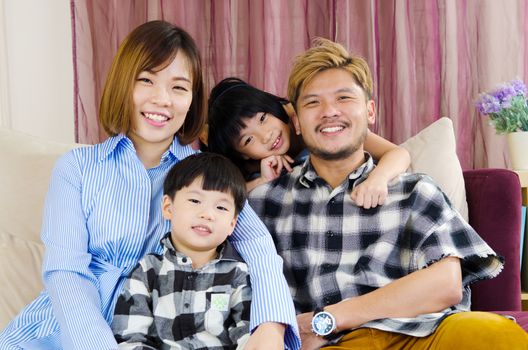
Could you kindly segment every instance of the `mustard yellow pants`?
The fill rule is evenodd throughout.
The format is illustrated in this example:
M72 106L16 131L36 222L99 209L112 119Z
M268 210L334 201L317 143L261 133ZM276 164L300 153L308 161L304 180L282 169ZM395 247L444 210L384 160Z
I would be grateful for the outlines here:
M352 331L344 336L338 344L321 348L326 350L349 349L371 349L375 350L384 349L425 349L432 350L455 349L466 350L470 349L481 350L489 349L496 350L528 350L528 334L515 322L496 314L484 312L463 312L448 316L441 323L434 333L426 337L421 338L368 328L363 328Z

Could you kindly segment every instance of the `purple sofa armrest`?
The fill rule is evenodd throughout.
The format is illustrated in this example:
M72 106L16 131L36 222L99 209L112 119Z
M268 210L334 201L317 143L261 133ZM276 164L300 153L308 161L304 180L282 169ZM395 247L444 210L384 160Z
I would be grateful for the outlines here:
M469 223L479 234L497 253L505 258L504 270L494 279L476 282L472 287L472 309L481 311L504 310L521 310L520 257L521 198L521 189L518 176L515 172L505 169L479 169L464 171L464 176L469 213Z

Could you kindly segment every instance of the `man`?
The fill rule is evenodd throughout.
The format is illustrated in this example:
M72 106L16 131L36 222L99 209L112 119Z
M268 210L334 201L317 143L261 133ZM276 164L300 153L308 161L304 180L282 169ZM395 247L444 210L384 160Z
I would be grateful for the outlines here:
M372 157L362 149L368 125L375 123L375 104L372 98L372 79L366 61L351 55L341 45L320 38L314 46L296 59L289 81L288 96L296 111L293 121L296 132L301 135L310 153L308 162L272 182L257 188L250 193L250 203L270 229L279 253L284 259L284 269L296 306L304 349L313 349L332 343L324 349L372 349L376 348L419 349L485 349L527 349L527 334L511 320L495 314L470 311L470 284L477 280L495 277L502 270L503 262L451 206L443 193L429 177L419 174L405 174L389 185L389 193L385 205L367 209L355 205L347 194L367 177L374 167Z

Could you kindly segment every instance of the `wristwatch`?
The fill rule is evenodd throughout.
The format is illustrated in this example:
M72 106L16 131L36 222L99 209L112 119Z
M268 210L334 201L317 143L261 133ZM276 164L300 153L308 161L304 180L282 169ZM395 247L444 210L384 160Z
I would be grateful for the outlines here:
M311 322L312 327L312 331L318 336L322 337L327 340L332 340L328 338L334 338L330 336L336 329L336 321L334 316L330 313L319 307L314 310L314 315Z

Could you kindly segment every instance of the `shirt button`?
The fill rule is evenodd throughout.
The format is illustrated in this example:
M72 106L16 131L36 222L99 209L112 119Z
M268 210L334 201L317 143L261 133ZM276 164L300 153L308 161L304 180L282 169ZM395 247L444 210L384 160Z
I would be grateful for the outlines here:
M331 238L332 237L334 236L334 232L330 230L328 231L327 232L327 236L328 234Z
M182 260L183 263L186 263L187 262L187 258L185 257L183 257Z
M190 304L189 303L185 303L184 306L185 308L189 308Z
M187 275L187 279L190 280L192 280L194 276L191 274L189 275Z

